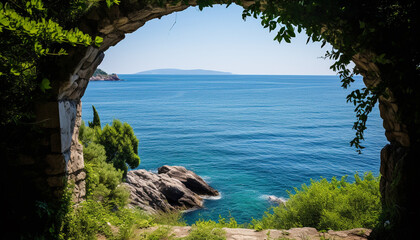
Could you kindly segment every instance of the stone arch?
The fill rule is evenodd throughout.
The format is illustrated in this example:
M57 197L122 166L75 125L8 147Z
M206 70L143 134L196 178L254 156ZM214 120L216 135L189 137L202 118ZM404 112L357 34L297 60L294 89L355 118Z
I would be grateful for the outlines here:
M197 5L196 1L191 0L186 3L182 1L175 5L154 6L138 1L122 1L120 5L115 5L110 8L94 8L85 16L81 19L78 25L79 29L93 36L100 36L105 39L101 47L79 47L72 49L67 57L61 58L55 63L48 62L48 67L54 66L50 78L58 81L52 86L56 98L38 105L37 117L39 121L51 119L43 128L53 129L50 134L50 153L45 157L49 167L46 174L50 173L49 186L59 189L63 184L57 180L57 176L65 176L76 183L75 193L74 197L76 201L82 200L85 196L82 146L78 143L78 131L81 121L81 99L88 84L91 76L104 57L104 52L110 47L115 45L124 38L125 34L133 32L150 20L156 18ZM396 168L406 168L407 154L411 146L409 133L406 126L397 118L399 110L398 100L388 88L388 97L380 97L379 102L380 113L382 118L386 136L390 143L381 150L381 193L385 204L396 204L395 200L405 206L409 203L396 200L391 197L395 190L394 181L398 174ZM373 60L375 54L367 52L353 55L353 61L362 75L366 86L375 86L382 81L380 70ZM242 1L237 3L247 9L255 1ZM405 185L412 178L409 178L397 184Z
M100 47L79 47L72 49L68 56L64 57L53 63L47 62L49 70L53 64L55 71L48 70L52 74L51 78L57 81L53 87L54 94L57 99L38 105L37 121L43 121L47 119L56 119L57 125L51 136L51 153L46 157L52 173L49 181L50 187L57 188L56 192L59 196L62 183L56 176L66 176L68 180L75 182L74 201L81 201L85 196L85 178L82 146L78 141L78 130L81 124L81 99L88 85L90 77L104 58L104 52L125 38L125 34L132 33L144 25L147 21L167 15L197 5L196 1L189 1L188 4L182 1L175 5L169 4L162 6L156 6L136 1L122 1L119 5L115 5L110 8L94 8L80 20L79 29L93 36L101 36L104 40ZM255 1L243 1L239 4L245 8L251 6ZM49 110L54 107L54 111Z

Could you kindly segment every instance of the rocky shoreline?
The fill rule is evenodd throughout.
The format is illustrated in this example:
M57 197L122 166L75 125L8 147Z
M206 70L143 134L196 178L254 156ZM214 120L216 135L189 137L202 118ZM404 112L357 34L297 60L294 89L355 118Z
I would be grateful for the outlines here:
M107 75L103 74L99 74L95 76L93 76L88 80L93 81L121 81L121 80L118 76L118 75L114 73L112 74Z
M130 206L138 207L149 213L166 212L177 210L192 210L202 208L204 199L214 197L220 196L219 192L210 186L198 175L182 166L170 166L164 165L158 169L158 173L154 173L146 170L135 170L127 172L127 179L125 184L130 191Z
M101 69L97 68L93 74L90 78L89 80L92 81L121 81L121 80L116 73L109 74Z

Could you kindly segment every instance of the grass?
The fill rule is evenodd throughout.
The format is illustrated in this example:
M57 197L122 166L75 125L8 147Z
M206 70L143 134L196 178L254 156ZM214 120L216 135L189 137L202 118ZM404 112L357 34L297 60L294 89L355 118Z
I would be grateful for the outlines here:
M226 234L225 230L222 229L221 224L218 223L210 220L208 221L200 220L193 224L190 232L188 236L180 239L185 240L225 240L226 238Z

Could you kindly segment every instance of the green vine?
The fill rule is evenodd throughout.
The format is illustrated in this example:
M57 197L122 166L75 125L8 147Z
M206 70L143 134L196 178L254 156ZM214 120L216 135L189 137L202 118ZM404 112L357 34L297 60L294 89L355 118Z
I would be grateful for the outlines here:
M1 47L0 56L0 79L2 83L1 101L3 102L1 111L0 126L8 124L18 124L34 117L29 103L34 102L37 96L44 96L51 87L51 80L43 75L39 68L40 60L50 57L68 55L67 50L72 47L79 46L100 46L103 41L102 37L85 34L76 27L69 27L90 8L98 4L100 0L45 1L39 0L8 0L0 3L0 43ZM109 7L120 2L119 0L107 0L103 2Z

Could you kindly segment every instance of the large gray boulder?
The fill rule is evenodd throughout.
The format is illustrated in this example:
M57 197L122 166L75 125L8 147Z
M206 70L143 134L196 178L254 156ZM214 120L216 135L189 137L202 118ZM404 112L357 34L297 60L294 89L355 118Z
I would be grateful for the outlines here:
M138 207L150 213L165 212L169 212L175 210L184 210L204 207L203 206L203 196L218 196L219 194L216 190L212 188L200 177L191 171L179 166L165 166L159 168L158 174L143 170L135 170L127 172L127 177L126 184L130 190L130 205Z
M180 181L189 189L195 193L202 196L217 196L219 195L218 191L209 186L203 179L193 172L181 166L170 166L164 165L158 169L158 174L165 174L172 178L176 179Z

